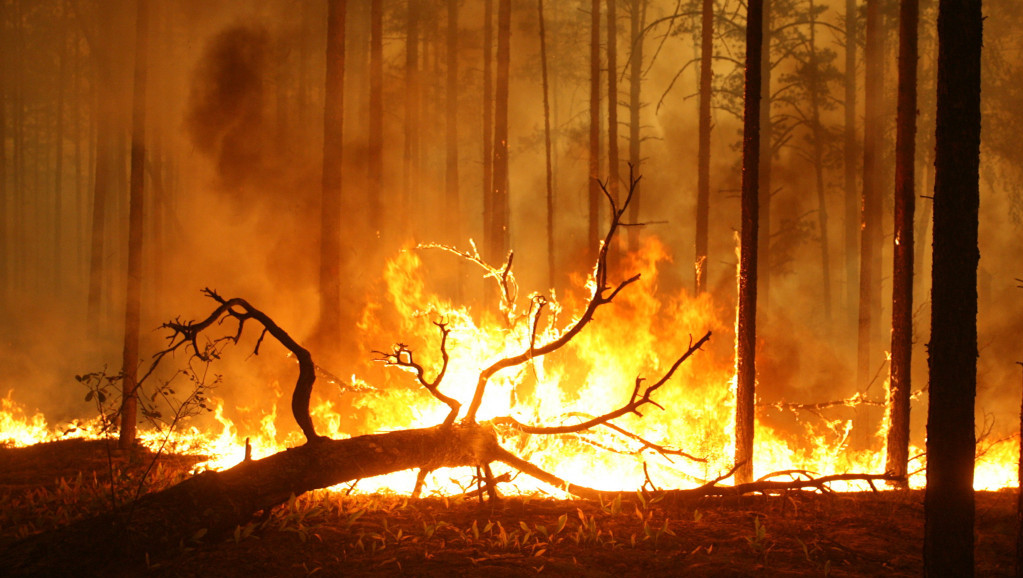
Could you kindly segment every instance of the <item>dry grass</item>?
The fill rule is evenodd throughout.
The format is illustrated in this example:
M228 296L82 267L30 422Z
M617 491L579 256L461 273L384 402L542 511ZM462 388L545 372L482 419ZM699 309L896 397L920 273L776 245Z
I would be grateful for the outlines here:
M199 536L172 557L127 571L127 575L180 576L299 576L316 575L509 576L532 575L617 576L685 575L690 576L806 575L817 576L919 576L922 571L923 508L921 492L826 494L792 492L778 496L751 496L735 499L706 499L696 503L671 503L651 499L608 503L519 496L481 505L476 499L435 497L412 501L403 496L341 494L321 491L294 499L216 543ZM102 442L69 441L14 450L0 448L0 549L22 536L49 529L109 507L112 495L121 501L131 497L151 456L109 456ZM977 574L985 576L1013 575L1016 492L978 493L977 498ZM189 470L190 460L173 456L162 458L145 488L154 489L174 483Z

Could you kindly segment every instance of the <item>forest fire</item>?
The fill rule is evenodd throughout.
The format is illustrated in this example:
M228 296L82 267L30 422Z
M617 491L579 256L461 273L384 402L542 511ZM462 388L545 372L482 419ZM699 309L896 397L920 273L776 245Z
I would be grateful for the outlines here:
M662 373L689 339L682 328L700 328L731 340L722 310L708 295L693 299L684 292L667 296L657 292L658 267L669 259L664 247L652 237L641 250L622 259L621 269L638 273L641 280L624 292L557 355L539 357L493 378L477 418L482 421L511 417L520 422L553 426L577 423L605 413L629 396L635 377ZM732 466L734 405L734 368L731 358L716 354L721 349L701 351L679 368L671 383L658 392L657 407L623 417L607 428L555 436L531 436L508 430L500 437L524 458L567 481L602 490L699 486L724 474ZM502 319L477 315L429 291L419 254L427 249L408 249L391 259L386 270L387 302L368 307L363 326L377 326L382 308L391 308L400 320L401 353L375 354L411 360L411 352L428 373L436 373L442 365L438 324L441 319L447 331L445 351L450 357L441 386L444 393L468 405L480 373L491 360L513 355L534 343L553 340L578 313L579 304L548 302L544 320L539 323L535 295L524 310L521 303L508 303ZM274 382L272 402L226 417L225 400L212 397L213 420L180 423L173 431L141 430L140 443L151 450L204 457L194 470L225 470L241 462L248 452L255 460L304 442L278 403L288 393L280 382ZM348 385L321 379L310 413L319 432L336 440L371 432L426 427L442 422L449 409L416 386L403 367L392 368L387 387L376 387L354 376ZM885 423L879 424L870 448L851 449L853 419L827 416L818 410L798 420L793 431L774 430L767 422L758 423L756 477L785 471L787 477L815 477L829 473L883 473ZM48 424L42 413L28 414L8 394L0 410L0 442L11 448L71 438L104 438L100 418L66 424ZM1000 440L980 440L974 488L990 490L1017 486L1018 436ZM338 490L410 492L415 485L415 471L362 480ZM426 479L425 494L458 494L472 484L472 471L437 471ZM559 489L525 476L516 476L501 491L563 494ZM343 419L337 394L351 398L346 405L370 409L372 415L353 432L351 419ZM922 449L913 447L909 487L923 487L926 462ZM865 481L833 482L833 490L862 490L870 487ZM857 395L830 405L855 408L863 400ZM334 393L321 390L340 386Z

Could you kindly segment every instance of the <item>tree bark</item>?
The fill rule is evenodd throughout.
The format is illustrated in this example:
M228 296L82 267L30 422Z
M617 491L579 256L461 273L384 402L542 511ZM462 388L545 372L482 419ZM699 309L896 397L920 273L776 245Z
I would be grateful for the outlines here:
M537 0L538 14L542 79L544 122L544 127L546 190L546 233L548 277L548 287L555 288L555 249L554 226L554 200L552 150L549 90L547 48L543 0Z
M382 212L383 176L383 51L382 45L383 25L383 11L382 0L372 0L370 10L370 87L367 180L367 194L368 220L370 230L367 239L379 238L383 224Z
M827 90L826 81L822 84L819 63L820 59L816 43L817 14L814 0L809 1L809 24L808 47L810 65L808 67L808 88L811 112L810 123L811 127L816 193L818 205L818 224L820 239L822 298L824 306L825 335L830 336L832 325L832 287L830 262L829 227L825 180L824 151L825 130L821 121L822 95Z
M927 432L927 484L925 496L925 528L924 559L925 573L935 576L971 576L974 571L974 505L973 474L975 451L974 423L977 359L977 287L979 202L980 116L982 17L980 0L940 0L938 22L939 45L934 206L931 339L929 346L929 398Z
M740 465L735 475L735 483L747 483L753 480L753 456L755 387L755 365L759 207L760 130L761 118L761 53L765 20L762 0L750 0L748 4L746 35L743 152L740 249L736 335L736 364L737 368L735 462Z
M489 232L491 244L490 251L487 257L491 262L500 262L504 260L508 249L509 220L508 209L509 205L508 192L508 123L511 10L510 0L499 0L498 11L497 66L495 89L495 120L493 162L493 224Z
M880 0L866 0L867 11L865 56L866 68L865 121L863 155L863 172L860 231L859 304L857 343L857 388L864 388L869 382L875 359L872 352L873 340L873 327L879 320L872 318L878 295L877 286L882 280L875 277L875 261L880 260L881 193L879 189L877 176L881 166L882 124L883 72L883 39L881 25Z
M856 80L856 43L857 31L856 0L846 0L845 7L845 86L844 109L844 174L845 200L844 255L846 265L845 284L845 307L848 312L854 311L856 306L858 271L857 265L859 237L860 209L860 197L857 185L858 152L856 122L857 85Z
M59 530L34 536L3 553L0 563L11 575L70 575L83 569L98 574L122 561L143 563L147 555L154 561L163 554L175 552L199 532L205 530L205 539L216 540L228 535L236 526L248 523L253 515L287 501L291 496L345 482L416 468L431 470L444 467L475 466L499 459L497 440L490 428L474 424L405 430L338 440L323 440L280 452L259 460L247 461L225 471L203 473L161 492L150 494L112 513L74 523Z
M404 105L405 109L403 167L403 185L400 195L399 209L400 235L408 235L416 228L411 219L413 202L418 195L418 184L420 179L417 168L419 154L420 106L419 44L420 40L420 0L408 0L407 7L405 67L405 84Z
M141 298L144 181L145 175L145 140L148 25L148 0L136 0L137 7L132 127L130 172L130 191L127 282L123 356L122 404L120 417L119 448L129 449L135 442L137 421L137 400Z
M458 45L458 0L447 0L447 46L446 123L445 214L446 227L450 242L454 244L462 238L459 186L458 137Z
M772 21L772 3L778 0L762 0L763 11L762 38L759 57L761 91L759 109L760 119L758 155L759 170L758 201L758 209L759 231L757 240L758 248L758 264L757 287L759 303L759 312L762 316L767 313L770 306L771 260L770 252L771 228L772 163L774 154L773 143L773 120L771 116L772 99L771 95L772 67L771 57Z
M494 210L493 163L493 84L492 56L493 40L493 0L485 0L484 11L483 40L483 168L483 225L484 251L489 253L493 228Z
M905 478L908 472L911 380L914 249L916 109L918 0L903 0L900 5L899 32L899 66L895 174L892 325L889 400L889 428L887 434L886 471Z
M713 0L702 0L701 31L700 80L699 88L698 169L698 182L696 207L695 272L695 292L698 296L707 290L707 263L709 244L710 153L711 135L711 106L713 71Z
M599 249L600 234L599 217L601 200L600 177L600 0L591 0L590 68L589 138L588 221L587 249L590 261L595 260Z
M321 218L321 237L319 283L321 300L318 339L325 346L324 350L338 349L342 339L341 308L341 240L343 180L342 176L344 121L345 31L346 0L328 0L327 11L326 66L324 100Z
M609 166L608 181L608 190L616 203L619 199L619 159L618 136L618 107L616 50L617 40L617 25L616 4L615 0L606 0L607 12L607 34L608 98L608 162Z
M647 0L631 0L630 29L630 35L632 50L630 57L630 88L629 107L630 117L629 126L630 130L629 141L629 161L633 174L642 175L640 110L642 106L641 98L644 36L640 33L644 25L647 5ZM640 223L641 189L637 188L630 210L630 221L634 223ZM639 249L639 227L632 227L627 231L628 241L628 250L633 253Z

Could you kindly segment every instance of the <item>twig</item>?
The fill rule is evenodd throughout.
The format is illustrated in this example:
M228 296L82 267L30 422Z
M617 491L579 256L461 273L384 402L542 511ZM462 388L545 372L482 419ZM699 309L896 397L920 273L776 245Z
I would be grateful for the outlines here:
M454 422L461 407L461 403L455 399L443 394L439 390L439 386L446 372L450 359L446 347L447 338L450 332L445 322L433 322L441 331L440 349L443 361L440 371L432 381L425 378L425 369L414 360L412 350L405 344L400 343L395 345L390 353L375 351L379 356L378 361L383 361L386 365L399 367L414 372L420 384L424 386L430 394L449 407L450 411L444 422L446 426Z

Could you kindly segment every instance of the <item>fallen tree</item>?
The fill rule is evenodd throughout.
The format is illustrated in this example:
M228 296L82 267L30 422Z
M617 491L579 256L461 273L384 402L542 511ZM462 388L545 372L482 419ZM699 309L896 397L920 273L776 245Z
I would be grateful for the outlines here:
M292 413L307 439L306 444L257 460L247 459L229 470L204 472L166 490L147 495L112 512L23 540L0 555L0 566L6 575L69 575L87 568L92 572L117 564L149 561L175 551L200 536L216 539L294 496L312 490L409 469L421 471L413 495L418 495L427 472L446 467L475 467L484 473L487 494L497 497L496 483L489 466L497 461L582 498L629 498L636 493L600 491L566 482L501 446L496 430L517 431L524 435L572 435L605 426L639 441L644 447L668 455L691 456L638 437L613 423L616 418L640 412L650 406L660 407L654 397L681 365L711 338L709 332L691 343L663 375L651 383L637 377L628 401L602 415L582 417L575 423L553 427L523 423L509 416L481 422L476 419L490 379L497 373L551 353L565 346L591 321L598 308L609 303L640 276L633 276L611 286L608 281L608 252L639 180L635 180L621 208L608 194L612 218L593 273L593 292L579 317L550 341L537 344L537 329L546 299L533 296L527 320L531 338L519 354L497 360L480 372L473 396L463 415L461 402L442 393L443 379L448 365L447 326L440 322L442 364L432 381L405 344L380 355L383 362L413 372L422 386L450 410L441 424L430 428L395 431L333 440L317 434L308 410L316 369L311 354L265 314L241 298L226 299L209 289L205 294L218 304L206 319L196 322L171 321L163 326L171 331L168 347L154 356L154 366L168 354L183 348L202 360L217 349L199 345L199 338L208 328L231 318L238 324L235 333L218 339L238 342L248 321L263 326L255 350L268 334L294 353L300 369L292 399ZM763 480L735 487L718 486L732 471L697 488L661 492L676 499L817 487L836 479L889 479L885 476L849 475L815 479L806 475L790 481ZM507 306L513 298L510 257L502 270L488 268L488 274L497 279Z

